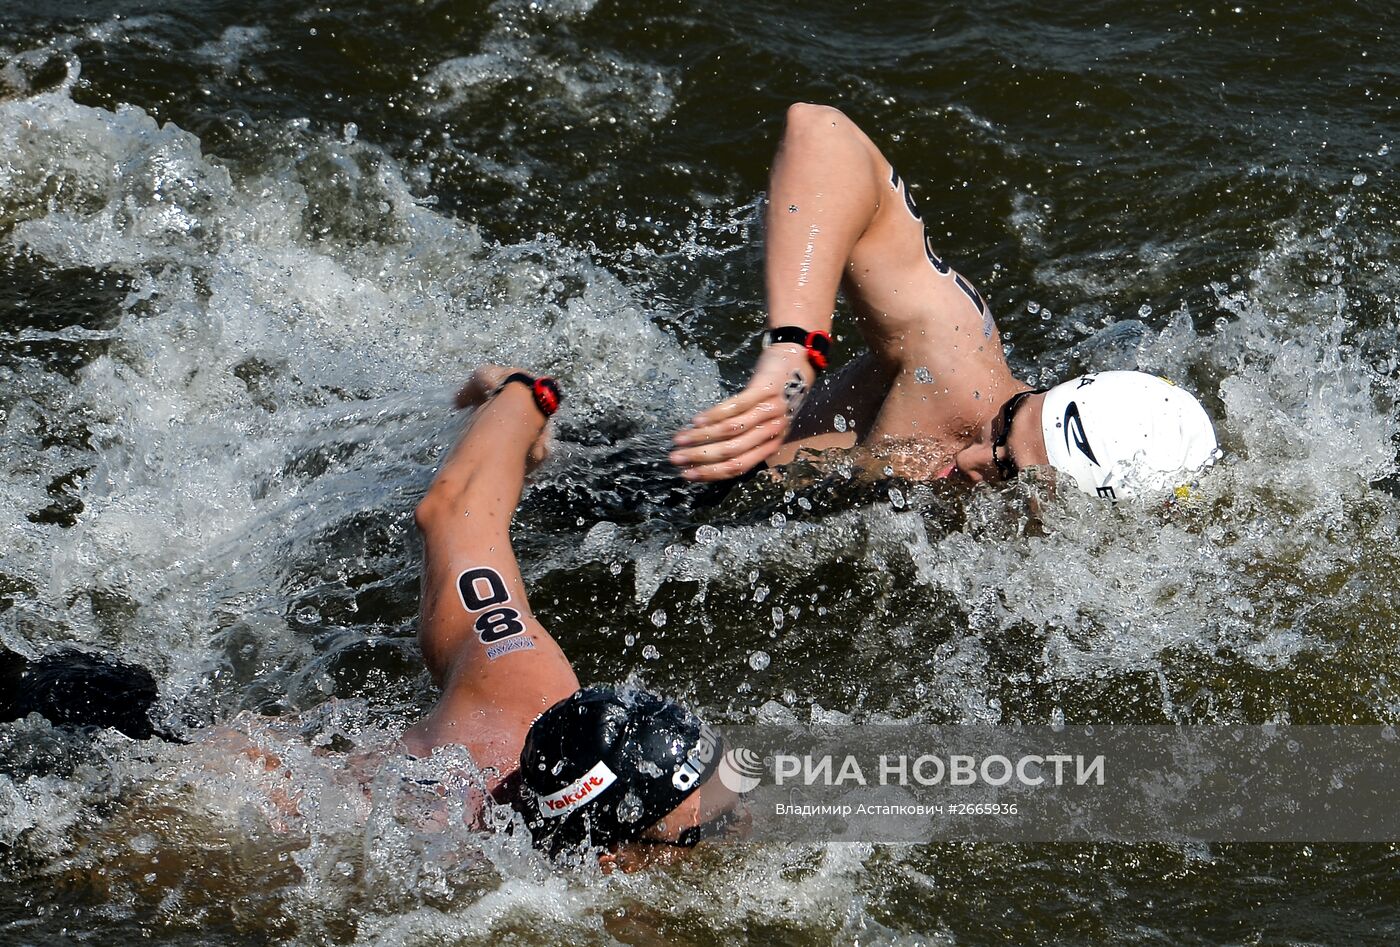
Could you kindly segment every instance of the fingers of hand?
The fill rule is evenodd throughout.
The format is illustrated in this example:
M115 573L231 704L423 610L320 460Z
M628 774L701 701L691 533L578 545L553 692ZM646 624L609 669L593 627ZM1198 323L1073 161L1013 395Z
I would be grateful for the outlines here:
M677 443L685 443L681 438L691 433L696 429L713 426L747 412L760 403L772 397L774 392L770 385L751 385L745 390L696 416L691 423L691 429L684 430L677 435Z
M504 367L490 363L486 363L476 369L466 383L458 392L454 400L454 405L459 409L475 406L484 402L494 391L508 372Z
M782 445L782 438L772 438L731 459L687 468L682 471L682 475L685 479L693 481L714 481L730 479L746 472L754 467L777 451Z
M770 421L778 421L786 427L786 415L781 404L774 398L758 404L742 414L707 426L688 429L682 432L674 439L678 449L672 453L672 462L684 465L686 456L693 452L694 448L709 444L728 441L741 436Z
M488 389L478 377L474 376L458 392L454 400L455 408L462 409L479 406L487 399L492 389Z
M731 436L673 452L670 456L671 463L686 469L682 474L687 477L696 468L716 466L743 456L756 448L772 444L774 449L781 443L787 427L786 418L780 415L768 418Z

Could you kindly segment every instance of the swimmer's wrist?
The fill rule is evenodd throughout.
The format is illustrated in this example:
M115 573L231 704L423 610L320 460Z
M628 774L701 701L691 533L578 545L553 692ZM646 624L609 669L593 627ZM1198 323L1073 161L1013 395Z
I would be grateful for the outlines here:
M774 327L770 325L760 335L760 341L764 349L780 348L785 351L799 353L816 372L824 371L828 367L833 349L833 342L829 331L791 324Z
M533 403L539 412L546 420L556 412L562 403L562 393L555 379L549 376L535 376L522 371L512 371L501 380L491 397L494 398L513 388L522 389L530 393Z
M813 383L819 373L815 366L811 363L806 350L803 346L789 343L776 343L763 348L760 353L757 370L763 371L765 365L770 370L780 370L786 373L794 371L799 372L808 384Z

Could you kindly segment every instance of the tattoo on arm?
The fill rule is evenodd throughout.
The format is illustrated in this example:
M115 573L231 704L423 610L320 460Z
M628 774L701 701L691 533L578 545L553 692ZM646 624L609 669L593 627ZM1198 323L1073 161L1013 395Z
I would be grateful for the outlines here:
M794 419L799 411L809 391L809 387L802 377L800 372L794 371L790 380L784 384L783 394L786 404L786 412L789 420Z
M931 237L925 234L924 239L924 249L926 257L935 270L942 276L952 276L958 288L966 295L983 319L983 334L986 339L992 336L995 326L990 308L975 287L952 269L935 251ZM907 185L891 166L891 186L903 196L906 207L911 216L923 226L922 216Z

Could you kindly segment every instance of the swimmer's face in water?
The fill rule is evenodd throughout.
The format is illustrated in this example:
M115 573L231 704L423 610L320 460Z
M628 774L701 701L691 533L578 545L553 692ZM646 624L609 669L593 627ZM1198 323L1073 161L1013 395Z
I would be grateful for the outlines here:
M947 475L975 482L998 482L1013 478L1019 470L1026 467L1047 465L1049 461L1039 420L1045 393L1026 390L1012 395L982 427L976 440L957 454Z
M655 843L691 847L703 839L725 834L741 814L741 798L721 782L716 771L700 787L643 834L640 839L645 843Z
M616 844L600 857L600 863L606 868L619 868L630 871L658 863L670 863L683 856L696 845L709 839L742 838L747 834L751 816L741 797L725 786L715 772L694 792L634 841Z

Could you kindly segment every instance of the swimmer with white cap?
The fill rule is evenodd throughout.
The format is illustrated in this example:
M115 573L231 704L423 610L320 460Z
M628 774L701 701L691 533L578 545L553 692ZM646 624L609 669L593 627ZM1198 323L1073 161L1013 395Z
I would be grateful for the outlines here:
M1187 486L1218 454L1214 427L1194 395L1154 375L1133 371L1096 372L1039 391L1011 374L990 308L976 288L938 255L907 185L864 133L839 110L801 103L788 110L786 130L773 166L766 213L765 274L768 316L762 352L745 389L702 413L675 435L670 459L690 481L731 481L761 467L788 464L799 452L854 448L864 465L916 480L955 476L975 482L1005 480L1031 465L1054 469L1056 483L1071 483L1087 493L1115 499ZM822 385L814 385L832 353L831 321L838 290L846 292L868 348Z

